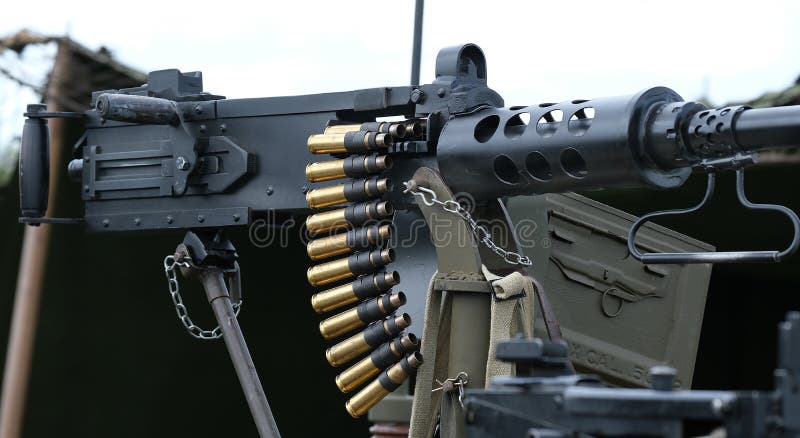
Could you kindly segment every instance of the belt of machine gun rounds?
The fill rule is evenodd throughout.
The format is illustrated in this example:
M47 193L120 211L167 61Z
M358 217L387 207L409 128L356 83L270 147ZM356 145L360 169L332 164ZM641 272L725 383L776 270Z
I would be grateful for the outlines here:
M398 272L384 269L394 260L394 250L386 248L390 235L393 209L390 203L381 199L392 187L390 180L378 175L393 165L391 156L382 153L398 139L417 140L424 136L424 121L408 120L403 122L376 122L352 125L329 125L322 134L311 135L306 145L312 154L348 155L344 158L309 163L305 171L308 181L317 182L351 178L345 183L310 190L306 195L307 205L314 210L338 205L338 208L311 215L305 220L308 231L318 237L307 243L307 252L312 261L341 257L309 267L307 274L308 282L315 287L355 278L351 281L314 294L311 298L312 308L320 314L354 305L324 320L319 325L321 335L328 341L365 327L361 331L327 349L326 358L332 366L341 366L363 355L360 360L336 376L335 383L346 394L368 383L345 403L345 408L352 417L360 417L412 375L423 361L415 334L403 332L412 323L409 314L395 312L407 302L404 292L392 292L391 288L401 282Z

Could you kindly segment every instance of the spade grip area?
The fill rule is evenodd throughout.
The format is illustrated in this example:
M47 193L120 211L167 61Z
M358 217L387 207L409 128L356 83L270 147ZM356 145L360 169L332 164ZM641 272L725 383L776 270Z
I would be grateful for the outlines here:
M28 218L38 218L43 217L47 210L49 185L49 133L47 119L36 116L46 112L46 106L42 104L27 105L26 119L23 128L19 161L19 183L21 216Z

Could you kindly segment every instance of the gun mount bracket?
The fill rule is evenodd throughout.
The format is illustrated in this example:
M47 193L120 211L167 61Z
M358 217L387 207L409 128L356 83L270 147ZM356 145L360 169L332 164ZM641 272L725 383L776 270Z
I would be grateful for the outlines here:
M174 255L167 256L164 262L164 267L170 287L170 293L179 318L191 335L200 339L214 339L222 337L225 343L258 431L261 438L279 438L280 435L237 318L241 297L240 274L238 262L238 255L234 246L219 230L193 230L187 232L182 243L177 246ZM192 276L200 281L219 325L214 330L205 331L192 324L178 291L175 269L178 265L183 276Z

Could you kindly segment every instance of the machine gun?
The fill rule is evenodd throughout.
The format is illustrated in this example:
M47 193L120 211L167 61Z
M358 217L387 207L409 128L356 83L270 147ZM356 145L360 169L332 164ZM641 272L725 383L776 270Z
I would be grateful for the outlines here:
M631 256L648 264L751 262L778 262L800 246L800 221L795 213L782 206L751 203L744 195L744 167L755 163L757 150L795 145L800 137L800 107L753 109L741 105L710 110L700 103L686 102L669 88L652 88L634 95L505 108L502 97L488 86L485 57L480 48L471 44L443 49L438 55L433 83L291 97L232 99L204 92L200 72L153 71L141 87L93 92L91 110L81 113L51 113L42 105L28 106L20 157L21 222L29 223L79 223L92 232L174 229L188 230L182 244L163 263L179 318L194 337L224 337L262 437L277 435L277 429L234 315L242 296L236 250L220 231L225 227L258 225L265 215L308 215L304 225L314 237L307 246L312 261L344 256L309 268L308 281L313 286L338 285L313 295L312 306L322 314L360 301L359 305L322 321L319 331L330 340L365 326L363 330L327 350L326 357L336 367L374 350L336 378L338 387L345 393L375 378L347 403L348 412L359 417L400 384L423 362L415 335L401 332L426 311L424 291L437 267L432 288L450 294L451 332L476 333L473 342L451 342L448 375L469 374L469 387L483 387L488 343L490 293L483 269L503 276L532 265L513 238L501 244L479 221L496 220L510 237L513 229L501 197L588 189L643 186L664 189L680 187L693 171L709 174L706 195L697 207L644 215L630 229L628 240ZM690 213L700 208L714 193L716 172L730 169L737 173L737 195L746 208L778 211L790 219L795 233L786 249L763 251L672 253L642 252L634 237L644 222L661 215ZM47 218L48 117L81 118L87 130L75 147L68 173L79 183L86 210L82 218ZM193 324L179 295L176 271L201 279L221 327L205 331ZM408 238L412 221L423 218L431 230L432 244L389 248L386 241ZM475 202L473 210L462 207L452 193L469 193ZM388 292L404 275L405 294ZM453 220L442 226L435 217L443 212ZM441 229L465 239L441 239ZM409 313L393 313L404 304ZM348 179L340 185L326 181Z

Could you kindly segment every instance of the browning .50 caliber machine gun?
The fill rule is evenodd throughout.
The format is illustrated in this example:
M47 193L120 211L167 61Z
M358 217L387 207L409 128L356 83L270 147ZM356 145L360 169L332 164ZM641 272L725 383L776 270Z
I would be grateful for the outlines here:
M708 190L700 205L688 209L652 213L639 218L629 230L627 241L631 256L647 265L780 261L800 246L800 219L786 207L751 203L744 194L744 168L755 163L758 149L796 145L800 136L800 107L753 109L741 105L715 109L684 100L669 88L656 87L634 95L505 108L502 97L487 86L487 64L480 48L472 44L440 50L433 83L291 97L232 99L204 92L200 72L153 71L141 87L93 92L91 110L81 113L51 113L42 105L28 106L20 157L21 222L30 223L79 223L92 232L174 229L187 230L184 240L163 262L177 314L191 335L202 339L224 337L261 436L277 436L277 429L236 319L242 289L236 250L220 231L225 227L254 225L267 214L308 215L304 225L313 236L307 247L311 260L331 259L308 269L308 283L329 288L313 295L312 306L319 314L360 303L321 322L319 330L326 340L364 329L326 350L331 366L340 366L372 351L337 377L336 385L347 393L370 381L345 406L352 416L361 416L420 368L416 384L412 430L416 437L431 434L439 411L442 437L465 434L463 401L441 396L445 389L483 388L488 377L498 373L486 366L500 340L489 334L503 303L537 295L549 334L555 339L560 336L543 290L525 269L537 262L522 254L503 201L505 197L613 187L677 188L695 171L708 174ZM789 217L795 233L786 249L764 251L667 253L650 251L635 238L640 227L654 217L695 212L712 196L718 171L736 171L738 199L746 208L777 211ZM75 117L85 121L86 133L76 145L68 174L79 183L86 213L79 219L46 217L48 185L48 117ZM177 272L200 279L221 326L203 331L190 320L178 289ZM431 230L430 240L407 246L393 245L414 233L409 224L422 218ZM416 335L403 331L424 316L423 355ZM447 332L470 334L437 346L437 338ZM470 194L474 203L466 209L453 193ZM436 376L451 376L439 390L431 385ZM403 275L405 293L389 291ZM522 286L502 292L503 279ZM499 224L499 231L481 225L483 220ZM512 237L502 243L496 233ZM347 179L338 185L326 181ZM404 304L408 312L395 313Z

